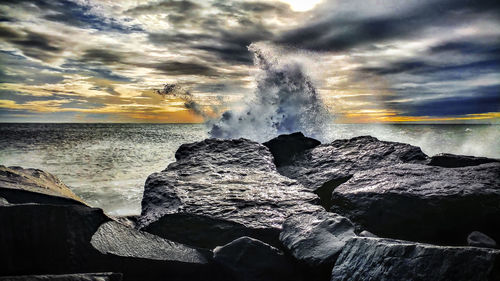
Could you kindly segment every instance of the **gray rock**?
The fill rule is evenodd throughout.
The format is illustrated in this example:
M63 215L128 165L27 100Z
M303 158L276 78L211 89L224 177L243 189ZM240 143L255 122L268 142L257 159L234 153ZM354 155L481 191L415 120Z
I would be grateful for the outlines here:
M282 223L287 216L304 213L312 213L322 210L320 206L312 205L319 199L295 181L281 175L276 170L271 153L265 146L245 139L227 140L208 139L201 142L182 145L176 153L177 162L171 164L164 171L150 175L146 182L142 206L142 213L138 223L139 228L168 239L190 245L212 249L213 247L227 243L241 236L251 236L273 245L279 245L278 238Z
M445 247L394 240L373 238L354 238L348 241L340 255L333 269L331 279L333 281L424 281L428 280L443 281L476 281L499 280L500 266L500 251L470 247Z
M380 141L374 137L366 136L362 136L349 139L336 140L329 144L323 144L318 146L303 153L302 157L297 157L288 165L282 166L278 168L280 173L292 179L296 179L300 182L307 188L316 192L321 197L321 203L325 208L329 209L331 205L330 199L332 191L339 185L345 182L356 172L402 163L428 163L428 157L422 152L420 148L407 144L394 142Z
M296 259L309 267L311 272L319 279L328 279L337 258L345 244L349 239L355 236L354 229L354 225L346 218L336 214L324 212L316 215L305 214L289 217L283 225L283 229L280 235L280 240L285 247L293 256Z
M196 249L177 243L170 241L148 233L129 228L115 221L111 221L102 224L92 237L91 244L95 249L104 254L126 257L140 258L145 259L165 261L171 261L196 264L208 264L207 256L212 254L205 250L203 253Z
M478 231L474 231L468 235L467 239L467 243L469 246L478 247L492 248L496 248L497 244L495 240L485 234Z
M293 265L287 257L276 248L260 241L249 237L241 237L223 246L218 247L214 249L214 259L226 268L229 273L233 276L234 280L248 281L301 280L300 274L294 269Z
M359 229L365 229L381 237L385 237L447 245L464 245L464 239L471 231L476 230L486 233L497 241L500 237L500 215L500 162L461 168L445 168L414 164L402 164L356 173L352 179L336 188L332 195L333 206L331 210L349 218L358 225Z
M78 273L76 274L49 275L35 275L13 276L8 276L0 277L0 281L49 281L47 280L54 281L122 281L122 275L118 273Z
M281 135L268 141L262 144L267 147L268 147L274 158L274 163L279 167L290 163L297 156L301 154L306 150L313 148L321 144L321 142L312 138L306 137L300 132L294 133Z
M378 236L368 231L364 230L360 232L359 235L361 237L367 237L378 238Z
M438 166L451 168L471 166L476 166L481 164L497 162L500 162L500 159L495 159L483 157L479 157L459 155L450 154L446 153L443 153L432 156L429 165L434 166Z
M19 167L7 167L0 165L0 197L4 198L11 203L36 203L59 204L85 204L83 200L73 193L69 187L56 177L51 174L38 169L26 169Z

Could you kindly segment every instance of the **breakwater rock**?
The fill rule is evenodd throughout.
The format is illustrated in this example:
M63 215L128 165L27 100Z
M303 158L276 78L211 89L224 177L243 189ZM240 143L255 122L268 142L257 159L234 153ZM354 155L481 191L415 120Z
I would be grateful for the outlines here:
M262 144L244 139L223 140L213 139L182 145L176 153L176 161L162 171L149 176L145 184L141 215L135 220L108 217L101 209L89 207L57 178L40 170L0 166L0 280L145 280L321 280L454 280L500 281L500 252L497 247L500 236L500 162L496 159L446 154L429 157L417 147L407 144L382 141L368 136L322 144L299 133L279 137Z

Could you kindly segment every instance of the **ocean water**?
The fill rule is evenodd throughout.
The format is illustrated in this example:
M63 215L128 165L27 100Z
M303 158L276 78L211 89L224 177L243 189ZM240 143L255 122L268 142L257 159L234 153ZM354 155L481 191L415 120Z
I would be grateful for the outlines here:
M16 124L2 123L0 127L0 164L8 166L15 165L25 167L39 168L54 174L64 181L78 195L91 205L102 208L110 215L139 215L144 183L149 174L165 169L169 163L175 161L174 154L178 147L183 143L198 141L207 137L209 128L202 124ZM419 146L429 155L443 152L500 158L500 125L378 125L336 124L329 127L327 134L328 141L340 138L348 138L361 135L371 135L383 140L404 142Z

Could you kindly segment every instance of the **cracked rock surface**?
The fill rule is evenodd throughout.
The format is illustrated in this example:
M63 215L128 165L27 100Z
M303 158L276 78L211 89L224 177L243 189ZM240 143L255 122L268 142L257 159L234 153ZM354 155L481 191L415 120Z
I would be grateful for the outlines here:
M267 147L247 139L228 140L208 139L200 142L182 145L176 153L177 161L169 165L164 171L150 175L146 182L142 206L142 213L139 219L139 227L144 230L171 240L199 247L212 248L229 242L241 236L250 236L274 245L279 245L278 236L283 222L287 216L304 213L314 213L323 209L314 203L318 202L317 196L304 188L301 184L278 173L273 162L273 158Z

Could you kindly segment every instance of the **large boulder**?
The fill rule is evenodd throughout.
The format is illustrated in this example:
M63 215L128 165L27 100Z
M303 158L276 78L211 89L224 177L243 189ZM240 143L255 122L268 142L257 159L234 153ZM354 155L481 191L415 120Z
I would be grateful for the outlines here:
M36 203L59 204L84 204L83 200L73 193L70 188L65 185L62 181L55 176L47 172L37 169L25 169L17 166L7 167L0 165L0 196L12 203Z
M414 164L402 164L356 173L350 180L336 188L332 195L333 206L331 210L349 218L361 228L366 229L381 237L385 237L447 245L465 245L467 235L473 231L480 231L500 242L500 176L500 162L461 168L445 168Z
M8 204L2 204L0 208L0 221L2 226L0 230L0 275L64 274L90 272L123 272L123 280L164 280L167 275L170 280L206 280L218 280L222 278L211 260L211 252L199 250L166 240L148 233L129 228L105 216L102 210L81 205Z
M500 251L496 250L471 247L445 247L394 240L374 238L352 238L345 246L337 260L332 272L331 281L411 281L424 280L446 281L450 280L459 281L500 281Z
M278 238L282 223L287 216L305 213L313 213L321 210L321 206L313 205L319 199L297 182L279 174L276 170L271 153L265 146L246 139L230 140L209 139L199 142L182 145L176 153L177 161L169 165L166 170L150 175L146 181L141 214L138 223L139 228L168 239L195 246L211 249L218 245L226 244L241 236L250 236L273 245L279 245Z
M78 274L72 274L50 275L35 275L13 276L8 276L0 277L0 281L61 281L122 281L122 275L118 273L80 273Z
M321 144L321 142L312 138L306 137L300 132L294 133L281 135L268 141L262 144L267 147L268 147L274 158L274 163L279 167L290 163L296 157L301 154L306 150L311 149Z
M434 166L438 166L452 168L471 166L474 166L487 163L500 162L500 160L491 158L460 155L449 154L447 153L443 153L432 156L429 165Z
M382 141L370 136L362 136L349 139L336 140L329 144L323 144L306 151L301 155L296 157L287 165L278 167L278 171L282 174L290 178L297 180L307 188L315 192L320 196L322 205L328 209L331 205L330 199L331 193L336 187L346 181L356 172L402 163L428 163L428 157L422 152L420 148L407 144L394 142Z
M110 220L101 210L81 205L53 205L31 204L8 204L0 206L0 254L0 276L7 275L53 274L110 271L100 267L101 255L90 246L90 240L101 224Z
M306 266L307 270L317 278L313 279L325 280L329 278L333 266L337 258L347 241L351 238L355 236L354 229L354 225L346 218L333 213L322 212L316 215L304 214L293 216L287 219L283 225L283 229L280 235L280 240L287 250L293 257Z
M276 248L269 245L261 241L245 236L237 239L223 246L215 248L214 253L214 259L223 266L232 277L232 280L247 281L262 281L287 280L291 281L296 280L301 280L301 276L288 258L280 251Z

